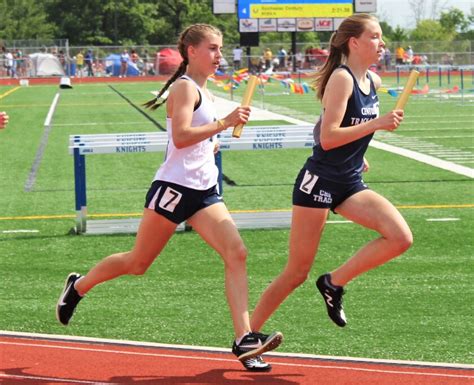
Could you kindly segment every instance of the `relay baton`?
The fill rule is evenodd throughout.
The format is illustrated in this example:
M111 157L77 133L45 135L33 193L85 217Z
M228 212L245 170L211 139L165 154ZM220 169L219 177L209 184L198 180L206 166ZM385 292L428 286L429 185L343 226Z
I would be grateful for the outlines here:
M396 110L400 109L404 109L404 108L413 89L416 83L417 79L419 75L419 72L413 69L410 73L404 88L397 101L395 107Z
M242 107L246 106L250 106L253 95L257 84L258 80L257 76L253 75L251 75L248 80L247 87L244 94L241 105ZM243 124L240 124L234 127L232 136L236 138L240 138L243 127Z

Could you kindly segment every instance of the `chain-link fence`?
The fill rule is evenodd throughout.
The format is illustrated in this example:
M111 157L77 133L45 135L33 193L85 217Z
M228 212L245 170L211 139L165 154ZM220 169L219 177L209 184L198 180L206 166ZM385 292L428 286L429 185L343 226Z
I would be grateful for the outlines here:
M175 52L174 46L135 46L131 47L115 46L78 46L70 47L66 41L50 41L46 42L28 41L16 41L5 43L0 40L0 78L11 77L22 78L44 76L100 77L113 76L146 76L167 75L172 65L163 65L176 63L163 53L165 50ZM326 60L328 53L328 42L317 46L309 44L297 44L294 54L290 48L281 43L276 43L244 50L239 60L234 60L233 51L235 44L224 49L224 57L221 63L220 72L225 73L245 67L254 72L272 71L289 71L314 70ZM449 42L394 42L387 44L389 55L384 55L379 63L374 63L379 71L395 71L400 65L449 66L464 66L473 64L472 40ZM396 57L398 47L404 48L404 56L401 62ZM120 58L126 51L126 59Z

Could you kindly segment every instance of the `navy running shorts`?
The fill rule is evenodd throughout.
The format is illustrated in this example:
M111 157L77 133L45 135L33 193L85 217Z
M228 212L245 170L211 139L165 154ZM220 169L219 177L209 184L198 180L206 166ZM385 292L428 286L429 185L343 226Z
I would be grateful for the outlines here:
M221 196L218 194L216 186L206 190L197 190L189 188L170 182L155 180L148 191L146 197L145 207L151 209L175 223L179 224L190 218L198 211L204 208L223 201Z
M334 212L335 208L348 198L358 192L365 190L369 188L362 180L349 184L343 184L331 181L318 176L312 173L303 167L296 179L293 191L293 205L314 208L329 208Z

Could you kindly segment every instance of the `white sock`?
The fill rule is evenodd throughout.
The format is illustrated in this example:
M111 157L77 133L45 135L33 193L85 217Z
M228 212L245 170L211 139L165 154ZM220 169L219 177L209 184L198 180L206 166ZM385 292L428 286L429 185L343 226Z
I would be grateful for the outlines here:
M80 277L80 278L75 281L73 285L74 287L74 288L78 294L82 297L85 295L80 293L79 292L76 288L76 284L85 277L83 276Z

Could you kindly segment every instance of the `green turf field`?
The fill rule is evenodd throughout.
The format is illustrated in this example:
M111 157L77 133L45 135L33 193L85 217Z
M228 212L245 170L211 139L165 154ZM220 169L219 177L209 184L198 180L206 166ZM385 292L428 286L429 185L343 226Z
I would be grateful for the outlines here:
M82 303L70 327L62 328L55 319L55 305L66 275L71 271L85 272L103 256L133 247L133 235L97 236L78 236L70 234L75 222L73 164L67 149L69 134L153 131L159 129L122 97L137 105L149 99L159 85L155 83L76 85L72 90L62 90L49 134L45 134L44 122L54 96L60 89L56 86L35 86L21 88L2 98L12 87L0 87L0 110L6 110L12 119L8 128L0 132L0 183L1 187L0 206L0 330L78 335L183 344L229 347L232 340L232 327L224 295L223 266L216 254L193 232L177 234L144 277L123 277L94 289ZM365 180L374 190L383 194L398 206L413 230L415 241L413 247L398 259L361 277L348 285L345 306L349 324L345 329L336 328L327 318L322 300L316 295L314 280L321 273L335 267L376 234L352 224L328 224L317 259L309 280L289 298L267 324L266 331L280 329L286 337L280 351L330 355L445 362L473 363L473 226L474 190L471 178L370 147L367 156L372 167ZM421 152L436 151L440 159L472 168L474 159L474 104L468 100L421 97L412 98L406 110L406 121L394 135L376 135L377 140L392 144L409 137ZM310 150L224 152L224 172L236 185L224 185L224 197L230 210L257 210L290 209L293 180ZM92 155L87 158L88 208L91 215L137 214L141 212L145 194L162 157L163 153ZM241 231L249 252L248 265L251 309L272 278L280 272L286 261L288 230ZM308 121L314 121L320 108L313 95L285 95L279 83L265 96L264 107ZM387 94L380 94L382 112L394 106L395 99ZM164 125L164 110L159 110L151 117ZM255 105L262 103L257 94ZM216 93L224 93L211 84ZM243 91L237 89L236 100Z

